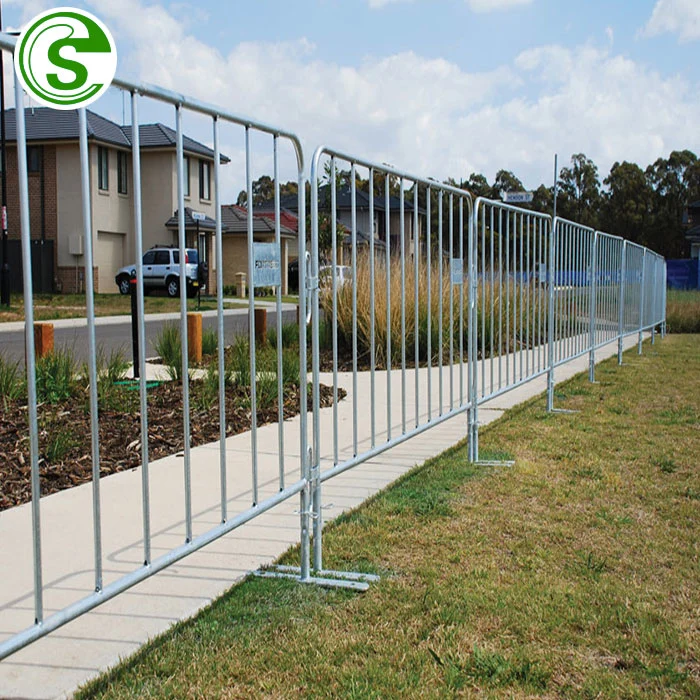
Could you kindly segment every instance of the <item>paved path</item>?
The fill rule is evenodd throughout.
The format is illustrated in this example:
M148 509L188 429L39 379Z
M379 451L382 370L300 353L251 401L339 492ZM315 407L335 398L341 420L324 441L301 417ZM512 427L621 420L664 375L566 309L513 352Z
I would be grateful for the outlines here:
M69 695L77 686L137 650L147 639L167 629L177 620L191 616L249 572L272 562L299 539L298 501L293 498L219 540L0 663L0 698L51 698ZM91 488L89 483L42 499L42 543L44 555L45 610L47 615L93 591ZM465 438L465 416L459 415L324 484L324 504L334 504L325 511L327 521L356 506L415 466ZM0 639L28 627L33 619L30 510L29 504L0 513ZM140 468L101 480L105 584L142 565ZM151 464L152 545L154 558L184 542L182 458L174 455ZM192 449L194 536L219 523L219 447L217 443ZM229 517L251 506L250 433L244 433L227 439ZM277 425L261 427L258 432L261 500L278 492ZM499 417L504 410L546 390L546 377L541 377L493 400L480 409L480 422L485 425ZM352 376L340 374L340 383L350 394L339 406L339 443L341 455L349 453L352 440ZM299 417L285 422L286 471L289 484L299 479ZM326 464L331 453L332 409L322 411L323 456ZM587 369L587 355L557 369L557 382ZM368 378L366 372L358 378L358 402L368 395ZM400 371L392 374L393 396L400 399ZM598 360L616 354L616 343L599 350ZM392 413L395 435L401 415L400 408ZM433 405L437 405L437 381L433 381ZM386 374L377 372L378 384L386 384ZM635 345L635 336L627 338L625 348ZM366 421L359 434L366 439ZM330 383L332 377L323 374L322 381Z
M108 352L120 349L129 355L131 351L131 316L120 316L98 317L96 321L96 341ZM80 363L87 360L87 323L85 318L63 319L53 321L55 347L67 347L73 351L76 361ZM0 323L0 352L11 359L23 361L25 353L24 321ZM151 357L157 354L154 349L154 343L165 325L179 323L180 312L159 314L147 314L145 319L148 344L146 356ZM236 336L248 334L248 310L244 308L224 310L225 341L229 345ZM283 323L292 323L296 321L296 305L285 303L282 307ZM276 322L275 304L268 302L256 302L256 306L268 309L268 327L273 327ZM204 328L216 328L217 311L202 311Z

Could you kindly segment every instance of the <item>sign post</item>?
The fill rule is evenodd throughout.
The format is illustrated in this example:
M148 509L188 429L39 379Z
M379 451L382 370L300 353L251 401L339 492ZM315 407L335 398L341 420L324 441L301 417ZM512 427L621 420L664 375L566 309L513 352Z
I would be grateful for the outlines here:
M534 198L534 192L502 192L501 195L504 202L513 204L524 203L531 203Z

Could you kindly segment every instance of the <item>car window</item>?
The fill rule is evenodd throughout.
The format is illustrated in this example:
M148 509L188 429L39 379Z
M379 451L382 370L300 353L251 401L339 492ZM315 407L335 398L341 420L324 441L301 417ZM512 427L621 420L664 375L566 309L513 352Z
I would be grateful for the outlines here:
M143 264L146 265L152 265L154 264L155 256L155 251L149 251L143 255Z
M159 265L170 265L170 255L169 251L165 250L156 251L155 260L154 264Z
M187 257L186 261L190 264L198 264L198 254L196 250L192 249L187 249L186 251ZM173 260L175 265L179 265L179 250L173 250Z

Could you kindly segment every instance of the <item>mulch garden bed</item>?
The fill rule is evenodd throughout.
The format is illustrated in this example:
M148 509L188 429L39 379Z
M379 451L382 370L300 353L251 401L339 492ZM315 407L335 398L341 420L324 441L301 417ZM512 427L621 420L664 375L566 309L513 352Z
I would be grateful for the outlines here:
M39 405L39 438L41 495L45 496L92 480L92 473L89 406L87 391L80 387L69 400L53 405ZM100 475L105 476L137 467L141 464L140 400L139 392L122 387L114 387L100 402ZM26 401L0 401L0 511L27 502L31 499L29 441ZM168 382L148 390L149 457L152 461L184 450L181 384ZM205 389L202 381L190 382L191 446L196 446L217 441L219 437L218 399L208 402L200 400ZM248 387L228 387L226 396L227 436L250 430L251 418ZM289 385L284 390L284 415L286 419L299 414L299 386ZM278 421L277 397L257 411L258 426ZM320 385L321 407L330 407L333 401L333 388ZM340 388L339 399L345 398L346 392ZM312 408L309 392L308 409Z

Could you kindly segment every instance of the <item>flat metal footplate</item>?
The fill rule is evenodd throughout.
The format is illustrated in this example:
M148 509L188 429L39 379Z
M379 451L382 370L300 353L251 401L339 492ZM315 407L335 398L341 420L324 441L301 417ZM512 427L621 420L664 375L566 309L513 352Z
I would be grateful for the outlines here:
M320 570L306 580L301 579L301 568L291 566L277 566L272 569L257 571L255 575L264 578L284 578L307 584L317 585L326 588L337 588L362 592L368 591L370 583L380 581L380 576L355 572L345 572L329 570Z

